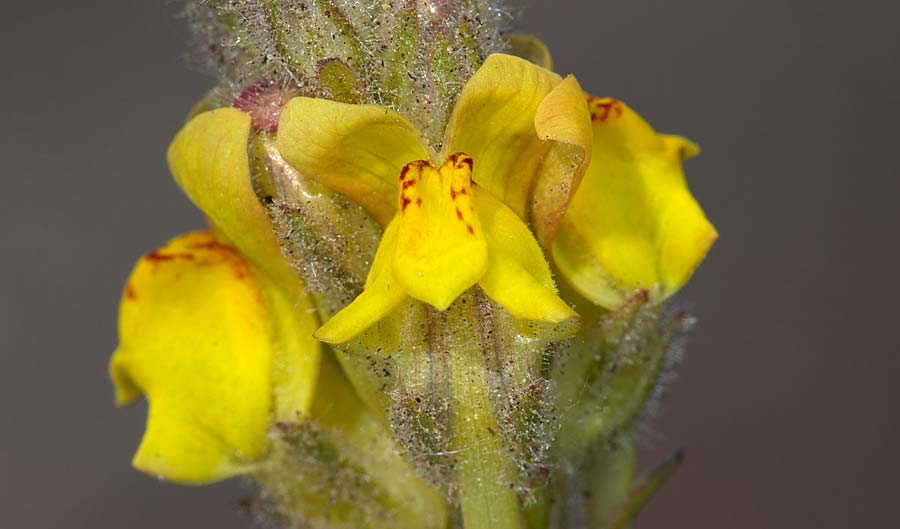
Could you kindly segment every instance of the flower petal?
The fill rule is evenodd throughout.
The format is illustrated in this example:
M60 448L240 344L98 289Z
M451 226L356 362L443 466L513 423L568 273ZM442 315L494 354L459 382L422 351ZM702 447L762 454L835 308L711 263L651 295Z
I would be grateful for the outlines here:
M283 380L277 384L277 413L280 420L295 419L297 413L305 413L311 399L320 358L319 346L311 333L318 325L312 301L299 278L283 255L270 220L254 191L251 179L248 146L252 119L250 115L233 108L222 108L197 115L186 124L173 141L168 152L169 165L176 181L195 204L205 213L219 233L269 275L259 280L271 313L272 321L279 329L275 376Z
M554 323L579 317L557 294L549 267L540 248L527 226L507 207L484 190L476 188L475 201L489 247L489 259L487 271L478 284L489 297L501 305L516 318Z
M681 167L684 158L697 152L696 146L681 138L659 135L627 106L616 100L591 98L590 105L594 126L594 139L591 163L568 209L553 244L552 258L563 276L581 293L596 304L612 309L618 306L629 292L639 288L651 289L661 300L670 295L685 283L717 237L716 232L688 190Z
M444 143L444 153L464 152L477 161L473 178L477 184L505 203L521 218L527 218L528 198L539 163L549 147L537 134L535 127L535 115L542 101L562 80L557 74L539 67L526 60L507 55L495 54L489 56L481 67L466 84L454 109Z
M312 334L319 324L315 307L310 296L305 294L299 297L287 297L282 289L270 282L262 273L257 278L261 288L272 329L270 336L273 362L272 368L275 421L282 422L298 422L305 417L311 406L318 380L321 358L321 345Z
M590 117L584 98L584 92L574 77L568 76L542 101L535 115L535 129L540 139L549 142L550 147L541 162L532 192L531 203L531 220L537 238L543 247L549 249L568 206L580 184L585 171L590 163L593 134Z
M120 306L120 346L111 361L110 372L116 385L119 404L130 404L141 392L147 395L150 407L146 434L133 461L137 469L175 481L191 484L208 483L243 472L264 453L271 401L272 356L271 331L262 296L249 266L233 249L218 244L210 233L192 233L179 238L139 260L130 278Z
M428 148L423 145L416 127L396 112L379 106L346 104L320 99L298 97L290 101L283 111L277 134L277 146L284 159L303 175L317 180L332 189L346 195L364 207L385 227L396 212L397 178L401 169L411 161L431 158Z
M344 343L357 336L384 317L406 299L407 295L403 288L394 278L392 264L398 236L398 223L396 219L387 226L373 261L364 291L352 302L336 314L316 331L315 337L322 342L333 344Z
M296 297L300 294L291 286L299 284L293 271L282 255L268 216L253 190L249 166L248 143L251 127L251 116L233 108L222 108L200 114L188 122L176 136L168 150L168 163L176 181L195 205L205 213L216 228L245 255L265 270L283 288Z
M393 263L394 276L408 294L441 310L445 310L463 292L474 285L484 274L487 264L487 246L472 198L472 158L457 152L439 169L423 161L412 163L404 168L400 178L401 192L399 210L397 214L398 236Z

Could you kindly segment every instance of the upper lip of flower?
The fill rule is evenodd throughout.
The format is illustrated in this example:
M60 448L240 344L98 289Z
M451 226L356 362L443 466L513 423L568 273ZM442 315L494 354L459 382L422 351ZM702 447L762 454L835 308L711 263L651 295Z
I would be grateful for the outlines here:
M583 92L573 77L565 78L516 57L497 54L490 56L464 87L447 127L441 152L437 153L423 139L417 128L401 115L387 108L371 105L351 105L320 99L300 97L291 100L283 111L276 142L283 157L302 174L315 179L350 197L370 211L385 227L396 211L397 182L400 169L412 161L427 160L440 167L452 153L463 152L475 160L474 181L508 206L520 217L542 225L547 222L545 209L533 208L531 202L536 176L549 151L562 145L573 148L566 167L544 168L541 175L566 193L552 208L563 212L588 162L591 139L590 117L585 106Z

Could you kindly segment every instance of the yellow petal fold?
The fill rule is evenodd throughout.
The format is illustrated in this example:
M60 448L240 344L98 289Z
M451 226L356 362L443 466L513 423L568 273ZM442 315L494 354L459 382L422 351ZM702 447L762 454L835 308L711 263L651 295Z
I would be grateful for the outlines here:
M521 58L500 54L494 54L489 56L481 67L466 84L454 109L444 143L444 153L465 152L476 161L474 181L506 204L523 219L527 219L530 191L540 161L550 146L539 137L535 127L535 115L543 100L562 80L560 76Z
M296 276L282 255L269 218L254 192L251 179L248 145L251 129L251 116L234 108L222 108L199 114L188 122L176 136L168 151L168 163L175 180L195 205L205 213L215 227L246 256L263 269L284 289L296 282Z
M594 137L590 165L566 213L552 246L553 259L562 276L582 294L596 304L612 309L618 306L631 291L641 288L650 290L659 300L671 295L685 283L717 237L716 232L689 191L681 167L682 159L697 153L696 145L680 138L660 135L626 105L616 100L589 98Z
M109 364L120 405L129 404L142 393L148 397L149 413L146 432L133 464L145 472L182 483L203 484L244 472L264 453L272 399L272 362L271 329L261 293L251 269L235 250L218 244L209 232L184 235L141 259L131 275L120 306L120 345Z
M590 162L592 150L593 135L591 119L584 98L584 92L574 77L568 76L548 94L541 103L535 115L535 129L539 137L550 145L539 167L532 191L531 202L531 222L538 240L544 248L549 249L557 230Z
M507 207L482 189L476 189L477 212L485 232L489 250L489 260L485 275L480 280L478 284L487 295L506 309L516 318L554 323L579 317L557 294L549 267L537 242L525 224Z
M272 350L272 387L274 403L274 420L280 422L298 422L305 418L312 404L320 369L321 353L321 345L312 334L319 324L315 307L308 295L298 298L285 296L284 290L271 283L264 274L256 274L264 298L271 328L270 339L270 346Z
M396 112L379 106L346 104L320 99L300 97L291 100L282 112L277 135L277 146L284 159L304 176L315 179L332 189L346 195L364 207L385 227L396 212L397 178L402 168L412 161L432 158L428 149L420 139L419 132L410 122Z
M520 58L499 54L490 56L466 85L454 110L444 145L445 152L466 152L477 162L473 180L507 205L521 218L535 225L539 241L548 246L572 193L577 187L589 160L591 137L590 118L581 88L573 77L562 78L556 74Z

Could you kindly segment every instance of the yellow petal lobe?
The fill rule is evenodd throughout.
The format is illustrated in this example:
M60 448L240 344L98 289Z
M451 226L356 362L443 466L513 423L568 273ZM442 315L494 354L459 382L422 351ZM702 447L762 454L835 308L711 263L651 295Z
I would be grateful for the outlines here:
M542 160L535 179L531 199L531 222L538 240L544 248L549 248L568 206L580 184L591 159L593 136L591 119L584 98L584 92L574 77L568 76L547 95L541 103L535 115L535 130L541 140L550 144Z
M149 407L147 430L133 462L136 467L151 474L186 484L204 484L241 473L264 453L271 406L272 361L271 330L261 292L249 266L235 250L217 243L210 233L192 233L179 238L142 258L134 269L121 302L119 328L120 344L109 365L120 405L133 401L140 392L147 396Z
M473 203L471 178L473 163L472 158L457 152L439 169L424 161L409 163L400 173L400 193L398 213L398 235L393 262L394 276L409 295L444 311L463 292L475 284L484 273L487 265L487 244Z
M537 242L525 224L507 207L482 189L476 189L475 195L478 214L484 228L489 249L489 260L486 272L478 284L487 295L506 309L516 318L554 323L579 317L557 294L549 267Z
M717 237L717 233L689 192L681 167L682 160L697 153L696 145L677 137L659 135L642 119L622 102L611 99L589 98L594 137L590 165L566 213L552 246L553 259L561 273L579 292L596 304L612 309L621 304L629 292L639 288L648 290L661 300L675 292L685 283Z
M284 290L276 286L263 274L257 274L257 278L265 304L271 328L270 339L270 346L272 350L272 387L274 403L274 420L280 422L298 422L306 417L312 404L320 369L321 345L313 336L313 332L319 325L316 309L308 295L304 295L299 298L286 296Z
M379 106L346 104L320 99L300 97L291 100L283 110L277 134L277 146L283 158L302 175L317 180L332 189L346 195L364 207L385 227L396 212L397 176L402 168L412 160L430 159L429 151L420 139L417 129L398 113Z
M207 215L213 225L246 256L263 269L283 288L296 283L296 276L282 255L268 216L253 190L251 181L248 142L251 130L251 116L234 108L221 108L199 114L188 122L176 136L168 150L168 163L175 180L195 205Z
M254 191L251 177L248 144L251 133L252 116L233 108L220 108L194 116L175 137L168 151L168 161L175 180L195 205L205 213L221 239L236 247L267 275L258 279L269 309L272 323L279 328L275 374L285 383L277 383L278 393L277 413L282 421L294 418L308 409L320 360L319 346L311 332L318 324L314 314L314 306L302 283L282 253L269 217Z
M444 143L445 153L464 152L477 161L473 180L506 204L523 219L527 218L530 192L540 161L549 147L538 135L535 126L535 115L544 98L562 81L561 77L524 59L502 54L492 54L466 84L454 109Z
M393 261L398 235L398 220L396 219L386 228L370 269L365 290L352 302L333 316L315 333L315 337L323 342L333 344L344 343L357 336L383 318L408 297L405 290L393 277Z

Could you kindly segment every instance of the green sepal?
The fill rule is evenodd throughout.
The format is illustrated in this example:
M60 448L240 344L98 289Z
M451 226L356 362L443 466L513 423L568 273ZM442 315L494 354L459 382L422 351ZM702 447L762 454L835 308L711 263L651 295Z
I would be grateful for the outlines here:
M558 390L557 407L568 410L563 420L557 443L558 456L565 460L578 457L595 444L604 445L626 430L643 409L657 386L660 375L669 360L674 338L684 333L691 320L690 316L683 310L672 310L670 305L659 306L652 302L645 291L637 291L615 312L606 312L598 308L592 316L587 310L579 312L596 323L586 324L584 328L600 330L596 335L580 336L583 346L574 345L555 366L553 378Z
M362 101L362 91L358 75L347 63L337 58L318 60L316 71L318 88L332 99L339 102L356 104Z
M276 423L272 433L272 450L266 462L257 469L253 477L264 487L269 505L267 511L277 520L288 526L307 524L316 527L391 529L443 529L447 522L447 507L439 491L425 483L415 472L413 467L401 454L388 429L357 397L331 355L324 355L319 385L307 420L302 423Z
M643 479L629 495L618 510L615 519L604 529L628 529L631 523L640 511L680 466L684 459L685 455L683 450L679 450L665 462Z
M542 41L533 36L525 34L512 34L507 36L507 52L513 55L520 57L549 70L553 70L553 64L552 57L548 48Z

